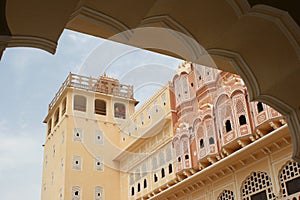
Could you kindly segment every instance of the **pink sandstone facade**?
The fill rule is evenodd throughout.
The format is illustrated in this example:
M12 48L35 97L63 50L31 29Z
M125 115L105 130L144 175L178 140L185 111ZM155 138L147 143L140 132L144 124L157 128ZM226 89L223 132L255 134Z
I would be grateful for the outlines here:
M198 170L206 167L225 157L269 132L275 128L279 127L286 123L283 116L272 108L260 102L249 102L247 89L242 79L237 75L210 68L205 68L194 65L190 63L186 63L179 67L178 73L173 79L173 84L176 101L176 110L178 118L178 122L174 123L174 136L173 143L176 160L177 158L176 170L178 174L182 173L185 169L191 169Z

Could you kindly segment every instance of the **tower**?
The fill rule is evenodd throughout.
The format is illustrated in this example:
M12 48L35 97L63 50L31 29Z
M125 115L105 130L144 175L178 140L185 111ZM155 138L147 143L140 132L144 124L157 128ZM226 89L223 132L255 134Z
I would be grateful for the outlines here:
M119 163L111 160L122 151L120 147L122 140L119 125L134 112L134 108L137 103L133 96L133 87L121 84L118 80L106 76L102 76L97 79L69 73L69 75L49 105L48 113L44 121L47 125L47 132L44 147L44 154L42 190L42 200L65 199L93 199L97 200L106 199L120 199L120 180Z

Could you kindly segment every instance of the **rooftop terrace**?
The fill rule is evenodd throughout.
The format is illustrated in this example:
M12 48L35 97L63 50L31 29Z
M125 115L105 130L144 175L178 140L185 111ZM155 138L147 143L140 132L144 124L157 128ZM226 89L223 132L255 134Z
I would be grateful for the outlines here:
M48 107L48 111L49 111L53 108L57 101L60 97L67 87L73 87L73 88L96 92L115 96L134 100L133 91L133 86L128 85L120 84L118 80L113 78L107 77L105 74L97 79L95 78L70 73L58 91L53 99L50 103Z

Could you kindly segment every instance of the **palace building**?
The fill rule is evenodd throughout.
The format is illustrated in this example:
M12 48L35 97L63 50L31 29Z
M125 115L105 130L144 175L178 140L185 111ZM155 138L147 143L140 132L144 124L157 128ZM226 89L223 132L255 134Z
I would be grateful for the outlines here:
M138 102L134 97L133 86L125 85L113 78L104 75L97 78L86 77L70 73L49 105L48 114L44 121L48 125L44 147L42 191L42 200L51 200L55 199L90 200L164 199L231 200L260 200L271 199L300 200L300 165L292 159L293 148L289 129L285 117L269 106L261 102L250 102L248 91L243 80L238 75L198 65L185 61L179 68L174 78L136 109Z

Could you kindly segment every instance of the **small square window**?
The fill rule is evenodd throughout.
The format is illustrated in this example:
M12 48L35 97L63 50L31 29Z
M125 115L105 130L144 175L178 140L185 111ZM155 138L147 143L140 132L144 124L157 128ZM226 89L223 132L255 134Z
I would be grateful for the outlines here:
M96 158L95 159L95 170L98 171L104 171L104 168L103 159L98 157Z
M103 188L99 186L96 186L95 189L95 200L103 200Z
M103 132L99 130L98 129L95 133L95 144L103 144L103 138L104 140L103 136Z
M73 141L81 141L82 139L82 129L78 128L74 128Z
M80 187L78 186L73 186L72 189L72 200L80 200L80 192L81 194Z
M79 156L73 156L72 165L72 169L77 170L81 170L81 157Z

